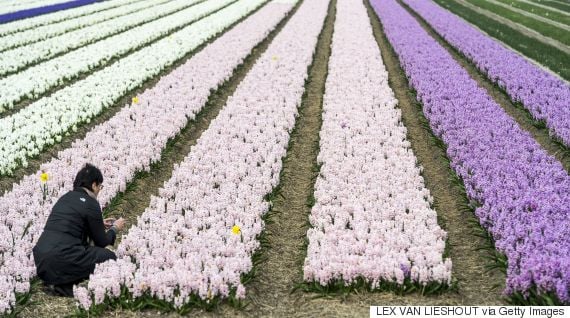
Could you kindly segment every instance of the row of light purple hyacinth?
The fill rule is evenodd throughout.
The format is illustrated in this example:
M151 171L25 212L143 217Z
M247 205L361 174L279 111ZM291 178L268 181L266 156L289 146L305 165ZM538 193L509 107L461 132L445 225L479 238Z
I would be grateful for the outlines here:
M495 240L496 248L507 256L508 261L506 294L521 293L526 296L535 286L538 293L554 292L562 302L570 302L570 194L570 178L559 162L547 154L531 136L520 128L504 111L468 74L451 56L448 52L424 31L418 22L402 7L393 0L371 0L372 4L382 23L387 36L399 58L410 84L417 92L417 99L423 103L423 111L433 131L447 146L447 153L453 169L463 180L469 197L481 204L475 211L482 226L487 229Z
M544 121L549 129L551 134L562 141L566 146L570 146L570 84L532 63L516 52L509 49L453 14L440 7L431 1L419 0L404 0L412 9L420 15L449 43L469 59L495 83L505 90L513 101L522 103L535 119Z

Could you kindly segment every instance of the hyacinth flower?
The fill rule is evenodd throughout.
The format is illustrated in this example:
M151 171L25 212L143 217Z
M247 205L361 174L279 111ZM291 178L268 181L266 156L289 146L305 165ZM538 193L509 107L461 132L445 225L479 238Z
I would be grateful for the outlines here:
M421 170L411 149L393 91L388 84L388 76L363 1L338 0L323 102L323 111L317 160L320 170L314 186L314 202L309 219L311 227L307 232L308 244L304 267L304 280L307 284L304 289L318 292L335 290L346 291L365 286L374 290L398 290L417 289L425 293L438 293L452 285L452 261L444 256L446 233L438 224L436 211L431 206L433 200L420 174Z
M429 23L432 28L442 36L445 40L459 51L493 82L506 92L515 103L521 103L530 113L535 120L544 121L552 136L558 139L566 146L570 146L570 84L536 65L519 53L507 47L503 44L432 1L420 0L404 0L404 2Z

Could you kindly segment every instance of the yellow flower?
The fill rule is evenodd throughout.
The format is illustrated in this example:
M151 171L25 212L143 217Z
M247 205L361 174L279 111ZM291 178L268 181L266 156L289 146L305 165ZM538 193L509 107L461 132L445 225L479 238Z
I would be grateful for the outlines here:
M232 228L232 233L236 235L240 234L241 232L241 230L239 226L238 225L234 225Z
M42 183L46 183L48 181L49 177L47 173L43 173L40 175L40 179Z
M136 96L132 98L132 102L133 104L137 104L139 103L139 99L138 96Z

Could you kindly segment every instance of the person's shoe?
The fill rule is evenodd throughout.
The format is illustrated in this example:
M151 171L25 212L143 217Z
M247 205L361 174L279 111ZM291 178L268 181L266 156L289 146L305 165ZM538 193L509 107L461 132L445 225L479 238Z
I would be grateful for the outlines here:
M54 289L60 296L65 297L73 297L73 284L67 284L63 285L56 285L55 284Z
M64 285L44 285L44 292L49 295L53 296L64 297L73 297L73 285L71 284L66 284Z
M54 289L54 285L48 284L44 284L43 289L43 290L47 295L54 296L58 296L55 291Z

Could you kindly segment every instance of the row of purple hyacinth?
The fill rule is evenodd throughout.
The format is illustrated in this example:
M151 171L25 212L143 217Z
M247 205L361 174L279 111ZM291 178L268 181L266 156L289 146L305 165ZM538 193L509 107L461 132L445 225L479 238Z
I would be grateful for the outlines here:
M399 58L410 84L417 92L417 99L423 103L423 111L433 131L447 146L447 154L455 171L464 181L468 196L480 204L475 212L482 226L487 229L495 240L496 248L507 256L508 262L506 295L520 292L526 296L535 286L539 294L549 292L556 293L561 302L570 303L570 254L570 178L559 162L547 154L529 134L521 129L503 110L434 39L430 37L410 14L393 0L372 0L373 7L380 18L387 36Z
M18 20L25 19L45 14L68 9L74 8L98 2L105 1L103 0L76 0L60 3L39 7L22 10L8 13L0 15L0 24Z
M509 49L453 14L440 7L431 1L419 0L404 0L411 8L425 19L442 37L474 63L492 81L497 84L506 91L513 101L522 103L536 120L545 121L552 135L560 139L566 146L570 145L570 84L560 79L530 62L518 53Z

